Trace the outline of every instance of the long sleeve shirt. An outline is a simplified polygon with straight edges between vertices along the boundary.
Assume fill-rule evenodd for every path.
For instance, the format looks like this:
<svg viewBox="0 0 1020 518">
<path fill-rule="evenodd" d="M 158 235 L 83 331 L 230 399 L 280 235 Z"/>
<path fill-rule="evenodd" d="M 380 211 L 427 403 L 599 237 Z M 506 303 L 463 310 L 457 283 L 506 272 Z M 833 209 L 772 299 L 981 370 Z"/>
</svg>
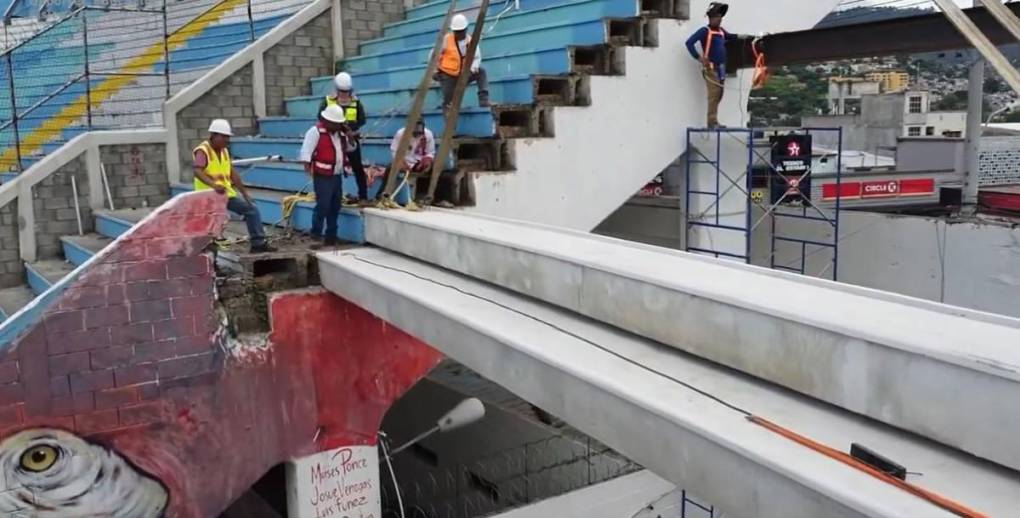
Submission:
<svg viewBox="0 0 1020 518">
<path fill-rule="evenodd" d="M 689 52 L 694 59 L 700 59 L 705 52 L 708 51 L 708 55 L 706 56 L 719 76 L 720 80 L 724 80 L 726 76 L 725 66 L 727 59 L 726 43 L 740 38 L 738 35 L 730 33 L 721 28 L 713 30 L 711 45 L 707 45 L 709 34 L 709 27 L 705 26 L 698 30 L 687 40 L 686 45 Z M 701 47 L 700 52 L 698 48 L 699 43 Z"/>
<path fill-rule="evenodd" d="M 436 152 L 436 145 L 434 135 L 432 131 L 426 128 L 425 133 L 422 137 L 412 138 L 410 145 L 405 156 L 405 162 L 409 165 L 414 165 L 426 157 L 434 159 Z M 395 158 L 397 151 L 399 147 L 399 143 L 404 133 L 404 129 L 400 128 L 396 133 L 391 143 L 391 158 Z"/>
</svg>

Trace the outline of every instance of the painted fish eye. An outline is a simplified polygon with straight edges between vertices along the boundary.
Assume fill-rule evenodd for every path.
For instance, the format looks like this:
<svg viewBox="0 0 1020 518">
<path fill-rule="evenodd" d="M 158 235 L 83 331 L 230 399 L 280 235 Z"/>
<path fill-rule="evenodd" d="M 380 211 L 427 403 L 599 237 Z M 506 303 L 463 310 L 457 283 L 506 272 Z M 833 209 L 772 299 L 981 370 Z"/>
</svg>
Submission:
<svg viewBox="0 0 1020 518">
<path fill-rule="evenodd" d="M 28 471 L 37 473 L 45 471 L 52 467 L 59 457 L 59 453 L 57 449 L 47 445 L 37 445 L 25 451 L 20 458 L 20 467 Z"/>
</svg>

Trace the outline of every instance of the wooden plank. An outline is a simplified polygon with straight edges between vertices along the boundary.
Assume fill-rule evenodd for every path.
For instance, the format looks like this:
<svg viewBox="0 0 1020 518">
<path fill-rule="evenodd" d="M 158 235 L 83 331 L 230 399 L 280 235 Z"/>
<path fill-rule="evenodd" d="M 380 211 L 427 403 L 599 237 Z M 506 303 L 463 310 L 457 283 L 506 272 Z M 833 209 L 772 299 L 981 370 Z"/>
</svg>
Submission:
<svg viewBox="0 0 1020 518">
<path fill-rule="evenodd" d="M 446 158 L 449 154 L 452 143 L 452 138 L 455 131 L 464 94 L 471 74 L 470 69 L 480 43 L 490 0 L 483 0 L 479 9 L 474 29 L 454 92 L 452 103 L 446 110 L 444 132 L 432 169 L 427 194 L 425 198 L 425 204 L 432 204 L 440 175 L 446 164 Z"/>
</svg>

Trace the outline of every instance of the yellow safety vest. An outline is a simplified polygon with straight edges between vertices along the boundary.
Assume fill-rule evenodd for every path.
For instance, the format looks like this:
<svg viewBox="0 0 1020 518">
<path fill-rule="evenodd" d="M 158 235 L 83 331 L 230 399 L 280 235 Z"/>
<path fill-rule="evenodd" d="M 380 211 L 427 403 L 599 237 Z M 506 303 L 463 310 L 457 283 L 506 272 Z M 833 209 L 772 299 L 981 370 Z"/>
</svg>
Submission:
<svg viewBox="0 0 1020 518">
<path fill-rule="evenodd" d="M 358 105 L 359 101 L 355 98 L 353 98 L 350 105 L 342 106 L 345 114 L 345 120 L 349 122 L 357 122 L 358 118 Z M 339 104 L 335 97 L 327 95 L 325 100 L 327 107 Z"/>
<path fill-rule="evenodd" d="M 219 154 L 216 153 L 209 142 L 206 141 L 196 147 L 193 153 L 202 150 L 205 154 L 207 158 L 207 165 L 204 172 L 211 177 L 217 185 L 222 185 L 225 189 L 225 193 L 228 198 L 233 198 L 238 195 L 232 186 L 231 178 L 232 166 L 229 152 L 226 148 Z M 193 181 L 194 191 L 210 190 L 212 187 L 204 183 L 196 176 Z"/>
</svg>

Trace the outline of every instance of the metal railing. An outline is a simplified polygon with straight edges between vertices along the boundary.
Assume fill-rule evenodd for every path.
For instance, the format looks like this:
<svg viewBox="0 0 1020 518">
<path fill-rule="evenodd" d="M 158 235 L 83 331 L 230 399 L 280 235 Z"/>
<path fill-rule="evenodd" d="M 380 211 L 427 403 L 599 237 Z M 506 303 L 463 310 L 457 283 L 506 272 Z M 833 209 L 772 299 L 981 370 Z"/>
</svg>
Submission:
<svg viewBox="0 0 1020 518">
<path fill-rule="evenodd" d="M 578 439 L 562 436 L 554 436 L 546 439 L 510 449 L 467 463 L 408 471 L 409 464 L 395 463 L 396 473 L 407 518 L 466 518 L 489 515 L 543 500 L 639 471 L 642 467 L 592 439 Z M 389 477 L 382 476 L 383 518 L 400 517 L 393 484 Z"/>
<path fill-rule="evenodd" d="M 303 0 L 161 0 L 156 7 L 148 7 L 141 1 L 131 5 L 79 6 L 32 36 L 0 52 L 0 172 L 21 172 L 54 148 L 85 131 L 161 125 L 161 103 L 308 3 Z"/>
</svg>

